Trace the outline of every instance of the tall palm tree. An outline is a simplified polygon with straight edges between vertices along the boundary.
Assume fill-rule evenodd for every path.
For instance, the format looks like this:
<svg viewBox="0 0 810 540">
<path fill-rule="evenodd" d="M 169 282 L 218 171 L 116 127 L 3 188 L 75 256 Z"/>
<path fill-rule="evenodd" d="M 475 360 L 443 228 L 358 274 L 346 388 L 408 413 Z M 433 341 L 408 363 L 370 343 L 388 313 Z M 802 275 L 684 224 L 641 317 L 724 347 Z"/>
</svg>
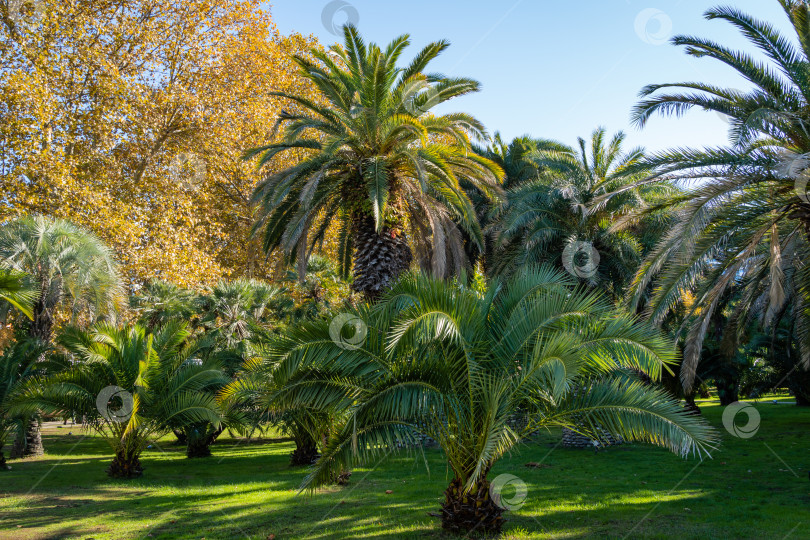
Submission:
<svg viewBox="0 0 810 540">
<path fill-rule="evenodd" d="M 43 341 L 46 346 L 50 345 L 58 310 L 65 308 L 74 320 L 83 315 L 90 321 L 116 311 L 123 299 L 122 288 L 117 266 L 111 251 L 93 234 L 64 220 L 38 216 L 25 216 L 0 226 L 0 264 L 29 275 L 38 295 L 31 311 L 32 319 L 28 325 L 28 334 L 31 338 Z M 40 442 L 33 446 L 25 444 L 14 452 L 16 457 L 43 453 Z M 30 422 L 25 441 L 41 441 L 39 434 L 39 421 L 35 416 Z"/>
<path fill-rule="evenodd" d="M 275 406 L 343 409 L 343 422 L 334 430 L 319 461 L 304 482 L 310 489 L 329 482 L 343 469 L 374 459 L 406 443 L 415 444 L 417 432 L 435 439 L 446 453 L 453 476 L 441 508 L 444 528 L 458 532 L 497 532 L 501 529 L 503 509 L 493 499 L 488 474 L 494 464 L 527 435 L 548 426 L 564 426 L 600 440 L 606 431 L 633 440 L 659 444 L 681 455 L 705 452 L 716 440 L 711 428 L 698 417 L 690 416 L 666 392 L 638 381 L 632 373 L 643 373 L 654 381 L 675 357 L 673 345 L 655 330 L 615 311 L 600 295 L 573 288 L 571 278 L 547 269 L 519 273 L 506 285 L 495 280 L 483 294 L 458 284 L 418 275 L 408 275 L 395 285 L 372 310 L 364 309 L 355 314 L 369 329 L 365 339 L 344 340 L 328 323 L 307 325 L 277 339 L 266 355 L 277 364 L 267 401 Z"/>
<path fill-rule="evenodd" d="M 203 423 L 220 424 L 221 418 L 213 392 L 206 390 L 228 382 L 217 363 L 210 361 L 201 362 L 195 355 L 197 346 L 185 324 L 174 322 L 152 333 L 139 326 L 117 328 L 107 324 L 100 324 L 88 331 L 69 329 L 59 336 L 60 345 L 68 352 L 64 362 L 71 368 L 35 381 L 27 386 L 11 408 L 12 413 L 30 413 L 36 410 L 81 416 L 108 441 L 114 453 L 114 458 L 107 472 L 111 477 L 130 478 L 142 475 L 140 455 L 150 441 L 159 438 L 176 426 Z"/>
<path fill-rule="evenodd" d="M 695 108 L 727 115 L 730 125 L 731 144 L 726 147 L 669 151 L 651 157 L 648 164 L 657 168 L 657 173 L 644 181 L 651 182 L 664 178 L 699 182 L 690 190 L 669 200 L 667 204 L 678 208 L 678 222 L 646 260 L 636 276 L 629 300 L 638 307 L 652 285 L 656 292 L 645 307 L 653 321 L 660 322 L 691 293 L 695 299 L 684 319 L 683 330 L 686 335 L 682 381 L 687 389 L 692 386 L 706 333 L 714 313 L 725 307 L 724 298 L 738 298 L 730 318 L 731 334 L 742 332 L 757 312 L 763 314 L 759 321 L 768 327 L 784 315 L 795 317 L 804 363 L 810 363 L 810 269 L 805 262 L 809 260 L 810 204 L 807 194 L 810 158 L 810 78 L 810 4 L 805 0 L 778 0 L 792 27 L 793 36 L 781 35 L 772 25 L 754 18 L 733 7 L 718 7 L 705 12 L 706 19 L 726 21 L 738 29 L 763 58 L 757 58 L 746 52 L 733 50 L 713 40 L 690 36 L 677 36 L 672 41 L 694 57 L 712 59 L 734 69 L 753 86 L 747 91 L 723 88 L 704 81 L 650 85 L 641 91 L 644 98 L 634 110 L 635 122 L 642 127 L 656 114 L 679 116 Z"/>
<path fill-rule="evenodd" d="M 497 210 L 497 219 L 494 225 L 496 249 L 494 273 L 510 272 L 524 265 L 547 263 L 566 269 L 592 286 L 601 285 L 607 287 L 614 296 L 620 295 L 623 287 L 637 269 L 642 254 L 652 241 L 645 236 L 663 230 L 651 217 L 646 223 L 634 222 L 634 231 L 613 232 L 610 228 L 613 223 L 640 208 L 644 208 L 667 187 L 658 185 L 629 189 L 603 203 L 596 204 L 597 198 L 636 182 L 644 171 L 639 165 L 644 155 L 641 149 L 623 151 L 624 133 L 618 133 L 609 139 L 604 128 L 593 131 L 590 141 L 580 138 L 576 149 L 548 142 L 529 155 L 540 172 L 536 179 L 522 184 L 509 191 L 506 204 Z M 570 252 L 571 260 L 565 259 Z"/>
<path fill-rule="evenodd" d="M 277 92 L 297 108 L 282 112 L 278 124 L 284 127 L 281 140 L 247 152 L 247 158 L 259 156 L 259 166 L 269 166 L 275 156 L 290 150 L 302 159 L 296 166 L 269 173 L 258 185 L 252 198 L 259 208 L 255 230 L 263 230 L 265 250 L 281 250 L 288 258 L 297 258 L 302 269 L 313 245 L 331 228 L 339 231 L 339 255 L 342 273 L 347 276 L 353 264 L 353 289 L 374 300 L 413 262 L 412 245 L 421 255 L 418 260 L 438 274 L 447 275 L 463 262 L 462 229 L 479 245 L 484 241 L 471 201 L 458 183 L 463 176 L 491 197 L 497 196 L 501 168 L 472 151 L 470 137 L 482 139 L 485 135 L 484 127 L 468 113 L 432 114 L 431 109 L 454 98 L 479 90 L 479 82 L 425 73 L 428 64 L 449 46 L 444 40 L 427 45 L 406 68 L 396 64 L 409 42 L 408 35 L 399 36 L 383 50 L 375 44 L 366 45 L 355 27 L 344 27 L 345 44 L 331 46 L 327 52 L 316 48 L 309 52 L 312 59 L 294 56 L 303 77 L 315 87 L 317 100 Z"/>
</svg>

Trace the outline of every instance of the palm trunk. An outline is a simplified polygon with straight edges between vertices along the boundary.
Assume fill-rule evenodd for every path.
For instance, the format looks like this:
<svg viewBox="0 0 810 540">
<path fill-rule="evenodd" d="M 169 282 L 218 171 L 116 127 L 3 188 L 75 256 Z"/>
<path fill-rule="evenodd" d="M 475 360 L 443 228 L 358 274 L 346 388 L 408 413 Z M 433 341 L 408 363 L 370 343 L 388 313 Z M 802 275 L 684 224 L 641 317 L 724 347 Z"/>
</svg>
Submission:
<svg viewBox="0 0 810 540">
<path fill-rule="evenodd" d="M 354 232 L 353 242 L 355 246 L 354 261 L 354 279 L 352 285 L 352 289 L 363 294 L 370 301 L 376 301 L 386 290 L 392 286 L 398 277 L 410 267 L 413 257 L 411 250 L 404 233 L 384 226 L 379 234 L 376 230 L 374 219 L 369 216 L 360 216 L 355 219 L 353 224 Z"/>
<path fill-rule="evenodd" d="M 111 477 L 116 478 L 122 478 L 126 479 L 140 477 L 144 472 L 139 459 L 139 453 L 125 448 L 116 451 L 115 457 L 107 470 L 107 474 Z"/>
<path fill-rule="evenodd" d="M 211 452 L 210 447 L 224 430 L 222 427 L 214 428 L 210 423 L 203 426 L 197 426 L 190 429 L 194 430 L 186 434 L 187 446 L 186 454 L 188 458 L 192 458 L 211 457 Z"/>
<path fill-rule="evenodd" d="M 32 418 L 26 422 L 23 433 L 18 432 L 11 450 L 11 459 L 17 459 L 32 456 L 38 456 L 43 454 L 44 450 L 41 437 L 40 422 L 38 418 Z"/>
<path fill-rule="evenodd" d="M 11 468 L 6 464 L 6 460 L 3 452 L 2 449 L 4 445 L 1 441 L 0 443 L 0 471 L 8 470 Z"/>
<path fill-rule="evenodd" d="M 290 466 L 308 466 L 313 464 L 319 456 L 316 441 L 307 432 L 303 432 L 295 437 L 296 448 L 291 454 Z"/>
<path fill-rule="evenodd" d="M 460 479 L 455 477 L 445 492 L 445 501 L 442 505 L 441 519 L 443 528 L 453 533 L 467 535 L 471 533 L 496 534 L 500 533 L 504 520 L 502 516 L 504 509 L 497 505 L 490 495 L 490 482 L 485 479 L 480 482 L 477 488 L 468 493 L 464 493 L 464 482 Z"/>
</svg>

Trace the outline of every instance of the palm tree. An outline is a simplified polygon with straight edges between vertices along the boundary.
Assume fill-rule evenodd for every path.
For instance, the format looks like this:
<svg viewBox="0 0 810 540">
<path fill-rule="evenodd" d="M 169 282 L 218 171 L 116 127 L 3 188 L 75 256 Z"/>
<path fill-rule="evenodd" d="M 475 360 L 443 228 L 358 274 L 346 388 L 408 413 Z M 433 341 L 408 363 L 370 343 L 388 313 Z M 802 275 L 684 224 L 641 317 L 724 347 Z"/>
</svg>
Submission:
<svg viewBox="0 0 810 540">
<path fill-rule="evenodd" d="M 635 378 L 634 372 L 658 380 L 664 367 L 675 359 L 674 346 L 656 331 L 616 312 L 600 295 L 573 288 L 570 278 L 549 269 L 518 273 L 506 285 L 495 280 L 482 294 L 462 285 L 419 275 L 406 275 L 375 307 L 354 313 L 368 327 L 365 339 L 344 340 L 328 323 L 308 325 L 281 337 L 268 349 L 267 358 L 276 362 L 276 380 L 267 384 L 277 390 L 266 399 L 277 408 L 309 407 L 345 411 L 304 486 L 312 488 L 331 482 L 337 473 L 357 463 L 366 463 L 404 444 L 415 444 L 417 432 L 435 439 L 444 451 L 453 475 L 442 506 L 442 527 L 455 532 L 499 532 L 503 510 L 490 494 L 489 472 L 496 461 L 532 432 L 551 426 L 567 427 L 599 440 L 605 432 L 666 447 L 681 455 L 705 453 L 716 440 L 712 429 L 698 417 L 690 416 L 668 394 Z"/>
<path fill-rule="evenodd" d="M 30 380 L 47 372 L 57 370 L 62 367 L 46 362 L 37 361 L 44 351 L 41 342 L 29 339 L 17 341 L 6 347 L 0 355 L 0 471 L 7 469 L 2 449 L 8 436 L 12 433 L 16 434 L 15 445 L 22 446 L 24 441 L 31 447 L 41 446 L 41 441 L 25 440 L 28 421 L 26 417 L 15 416 L 10 413 L 10 408 L 16 396 Z M 39 431 L 30 434 L 35 437 L 39 437 Z"/>
<path fill-rule="evenodd" d="M 518 185 L 509 191 L 506 204 L 497 211 L 498 217 L 494 225 L 496 249 L 494 273 L 509 273 L 527 264 L 548 263 L 567 270 L 592 286 L 602 285 L 617 297 L 640 263 L 642 253 L 653 241 L 645 236 L 663 230 L 653 216 L 645 222 L 633 222 L 634 230 L 627 232 L 611 232 L 611 225 L 634 210 L 645 208 L 667 188 L 661 185 L 647 186 L 626 190 L 604 203 L 596 204 L 597 198 L 636 182 L 644 171 L 639 165 L 644 155 L 640 148 L 623 153 L 624 133 L 618 133 L 608 140 L 605 129 L 598 128 L 589 141 L 579 138 L 577 149 L 547 142 L 529 156 L 540 172 L 536 179 Z"/>
<path fill-rule="evenodd" d="M 201 361 L 195 356 L 197 346 L 185 324 L 174 322 L 150 334 L 141 326 L 117 328 L 107 324 L 100 324 L 88 331 L 69 329 L 59 336 L 59 343 L 69 354 L 64 363 L 71 367 L 27 386 L 11 409 L 12 413 L 30 413 L 35 410 L 81 416 L 108 441 L 114 452 L 114 458 L 107 472 L 112 477 L 128 478 L 140 476 L 143 472 L 139 457 L 151 439 L 157 439 L 178 425 L 201 423 L 219 424 L 221 419 L 213 392 L 207 391 L 228 382 L 219 366 L 211 361 Z"/>
<path fill-rule="evenodd" d="M 109 315 L 117 310 L 123 299 L 121 283 L 112 252 L 93 234 L 64 220 L 48 218 L 44 216 L 20 217 L 0 227 L 0 265 L 28 274 L 38 294 L 31 311 L 32 319 L 28 325 L 28 334 L 32 339 L 41 340 L 46 346 L 50 345 L 58 310 L 63 307 L 70 310 L 71 318 L 75 319 L 82 315 L 91 321 L 102 315 Z M 40 441 L 38 417 L 31 417 L 25 441 Z M 41 442 L 35 446 L 23 445 L 14 457 L 42 454 Z"/>
<path fill-rule="evenodd" d="M 332 45 L 329 50 L 311 49 L 309 58 L 294 56 L 304 78 L 314 86 L 319 98 L 313 101 L 301 96 L 277 93 L 298 108 L 282 112 L 277 125 L 285 127 L 280 141 L 247 152 L 248 159 L 260 155 L 259 166 L 269 166 L 276 155 L 292 150 L 301 160 L 296 166 L 270 173 L 258 185 L 252 198 L 258 206 L 258 219 L 254 230 L 263 230 L 265 251 L 280 250 L 290 259 L 297 258 L 301 270 L 313 247 L 330 228 L 339 231 L 339 256 L 342 274 L 348 275 L 353 262 L 353 289 L 375 300 L 413 261 L 412 245 L 417 250 L 418 260 L 440 275 L 447 275 L 464 262 L 461 229 L 480 245 L 484 239 L 471 202 L 459 184 L 460 177 L 466 178 L 490 197 L 497 196 L 501 168 L 472 151 L 470 137 L 484 138 L 484 128 L 475 118 L 463 113 L 436 115 L 429 112 L 436 106 L 479 89 L 477 81 L 424 73 L 429 63 L 449 46 L 445 40 L 429 44 L 404 68 L 396 67 L 400 56 L 410 42 L 407 34 L 394 39 L 384 51 L 375 44 L 366 45 L 354 26 L 344 27 L 345 45 Z"/>
<path fill-rule="evenodd" d="M 181 287 L 173 283 L 156 280 L 149 282 L 135 295 L 130 298 L 130 307 L 138 316 L 138 321 L 150 330 L 158 328 L 173 320 L 181 320 L 190 321 L 196 316 L 195 307 L 198 297 L 195 292 Z"/>
<path fill-rule="evenodd" d="M 700 82 L 650 85 L 641 91 L 645 99 L 637 105 L 634 115 L 638 125 L 643 126 L 656 114 L 679 116 L 695 108 L 727 115 L 730 125 L 731 144 L 726 147 L 669 151 L 651 157 L 648 164 L 658 169 L 646 182 L 667 178 L 685 182 L 699 180 L 694 188 L 666 202 L 678 210 L 678 221 L 644 263 L 635 278 L 629 301 L 640 308 L 646 291 L 654 286 L 656 292 L 645 307 L 651 319 L 660 324 L 675 307 L 683 304 L 687 292 L 696 299 L 684 317 L 685 348 L 682 381 L 687 390 L 692 386 L 706 333 L 715 312 L 726 307 L 723 298 L 739 298 L 730 317 L 730 334 L 739 334 L 759 312 L 762 325 L 778 324 L 780 316 L 795 316 L 803 361 L 810 364 L 810 267 L 806 266 L 810 228 L 810 200 L 807 195 L 808 161 L 810 154 L 810 82 L 805 75 L 810 67 L 810 4 L 805 0 L 779 0 L 792 26 L 795 42 L 766 22 L 760 21 L 731 6 L 707 10 L 705 18 L 730 22 L 762 55 L 762 60 L 708 39 L 679 35 L 672 40 L 696 58 L 710 58 L 732 68 L 753 86 L 746 92 Z"/>
<path fill-rule="evenodd" d="M 512 190 L 520 186 L 541 179 L 541 169 L 531 157 L 541 149 L 561 149 L 565 147 L 559 143 L 541 139 L 534 139 L 528 136 L 517 137 L 507 144 L 502 138 L 497 132 L 486 147 L 473 145 L 475 152 L 497 164 L 505 172 L 501 185 L 504 190 Z M 477 260 L 482 263 L 484 272 L 488 273 L 489 268 L 494 264 L 493 248 L 495 241 L 491 224 L 492 218 L 501 202 L 492 200 L 472 183 L 462 179 L 461 184 L 473 203 L 477 216 L 485 235 L 485 244 L 483 249 L 465 235 L 465 248 L 472 267 Z"/>
</svg>

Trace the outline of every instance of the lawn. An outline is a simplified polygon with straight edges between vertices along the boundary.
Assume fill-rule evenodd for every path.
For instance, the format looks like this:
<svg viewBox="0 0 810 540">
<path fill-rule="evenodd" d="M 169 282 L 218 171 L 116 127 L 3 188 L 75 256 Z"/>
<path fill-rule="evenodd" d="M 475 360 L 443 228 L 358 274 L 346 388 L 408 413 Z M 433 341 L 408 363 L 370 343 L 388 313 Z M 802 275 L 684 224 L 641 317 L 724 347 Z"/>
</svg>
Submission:
<svg viewBox="0 0 810 540">
<path fill-rule="evenodd" d="M 443 537 L 437 520 L 427 514 L 436 510 L 449 477 L 440 450 L 430 449 L 423 455 L 395 455 L 372 467 L 355 469 L 349 485 L 308 495 L 296 493 L 306 470 L 290 468 L 287 463 L 293 443 L 277 439 L 250 443 L 226 438 L 216 443 L 211 459 L 186 460 L 182 448 L 165 439 L 144 454 L 144 477 L 133 481 L 112 481 L 103 473 L 110 456 L 104 442 L 71 426 L 44 431 L 45 457 L 11 462 L 13 470 L 0 473 L 0 538 L 28 539 L 41 538 L 257 538 L 380 538 Z M 722 427 L 720 406 L 702 402 L 705 416 L 723 432 L 723 445 L 710 461 L 683 460 L 663 450 L 639 445 L 616 447 L 597 453 L 590 450 L 568 450 L 557 445 L 559 433 L 546 433 L 497 464 L 489 478 L 511 473 L 527 485 L 528 495 L 523 505 L 507 515 L 504 538 L 719 538 L 810 538 L 810 410 L 768 400 L 754 404 L 762 416 L 760 430 L 750 439 L 733 438 Z M 512 494 L 508 488 L 503 495 L 508 500 Z"/>
</svg>

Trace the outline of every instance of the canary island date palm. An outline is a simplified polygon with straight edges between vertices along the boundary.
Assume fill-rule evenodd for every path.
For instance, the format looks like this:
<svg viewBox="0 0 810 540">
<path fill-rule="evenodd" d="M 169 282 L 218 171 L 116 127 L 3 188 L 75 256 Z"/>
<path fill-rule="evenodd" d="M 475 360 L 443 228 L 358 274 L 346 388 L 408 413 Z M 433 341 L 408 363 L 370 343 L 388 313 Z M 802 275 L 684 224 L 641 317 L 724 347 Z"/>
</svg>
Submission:
<svg viewBox="0 0 810 540">
<path fill-rule="evenodd" d="M 271 345 L 266 355 L 277 363 L 275 393 L 266 398 L 276 406 L 344 409 L 344 420 L 335 430 L 303 486 L 313 488 L 330 482 L 341 470 L 377 459 L 402 445 L 415 444 L 416 433 L 435 439 L 447 455 L 452 478 L 442 503 L 442 527 L 459 533 L 499 531 L 503 520 L 497 488 L 490 483 L 489 470 L 507 452 L 536 430 L 561 425 L 600 440 L 606 431 L 632 441 L 643 441 L 663 446 L 680 455 L 705 454 L 715 442 L 714 431 L 701 418 L 690 416 L 664 391 L 634 379 L 630 373 L 641 373 L 656 381 L 667 364 L 675 360 L 675 346 L 655 330 L 613 310 L 599 294 L 572 287 L 570 277 L 549 269 L 518 272 L 508 283 L 492 282 L 484 293 L 423 275 L 407 274 L 375 307 L 355 313 L 351 326 L 368 330 L 347 338 L 331 324 L 313 324 L 288 333 Z"/>
<path fill-rule="evenodd" d="M 711 59 L 736 71 L 752 87 L 747 91 L 725 88 L 704 81 L 651 85 L 642 90 L 643 100 L 635 107 L 635 122 L 642 127 L 656 114 L 680 116 L 696 108 L 725 115 L 730 125 L 731 144 L 724 147 L 667 151 L 651 157 L 648 164 L 658 169 L 646 182 L 667 178 L 685 181 L 701 180 L 692 189 L 668 201 L 669 206 L 678 208 L 678 221 L 644 263 L 634 281 L 629 301 L 638 307 L 650 286 L 656 291 L 644 308 L 657 324 L 688 297 L 695 297 L 684 319 L 685 348 L 682 381 L 687 390 L 692 386 L 706 333 L 714 312 L 725 307 L 722 298 L 740 298 L 730 319 L 736 333 L 746 328 L 753 312 L 763 312 L 765 325 L 776 320 L 792 299 L 803 360 L 810 363 L 810 271 L 804 262 L 809 259 L 810 203 L 807 192 L 810 158 L 810 80 L 810 6 L 806 0 L 778 0 L 787 16 L 791 35 L 781 33 L 772 24 L 760 21 L 734 7 L 719 7 L 706 11 L 705 18 L 730 23 L 750 42 L 756 54 L 730 48 L 719 42 L 692 36 L 677 36 L 672 41 L 693 57 Z"/>
<path fill-rule="evenodd" d="M 413 247 L 421 252 L 418 260 L 440 275 L 448 275 L 464 262 L 461 229 L 480 245 L 484 240 L 471 202 L 459 183 L 462 177 L 477 186 L 489 197 L 497 197 L 501 169 L 471 150 L 471 138 L 483 139 L 485 128 L 473 117 L 464 113 L 432 114 L 434 107 L 479 89 L 479 83 L 468 78 L 452 78 L 426 72 L 429 63 L 449 46 L 444 40 L 427 45 L 405 68 L 396 65 L 410 41 L 407 35 L 398 37 L 383 50 L 376 44 L 366 45 L 355 27 L 344 26 L 345 44 L 331 46 L 327 51 L 312 49 L 308 58 L 295 56 L 302 76 L 314 87 L 317 97 L 311 100 L 299 95 L 276 93 L 294 107 L 281 113 L 278 123 L 284 128 L 278 141 L 246 152 L 248 158 L 259 156 L 259 165 L 270 170 L 252 195 L 259 211 L 255 230 L 262 230 L 265 250 L 279 250 L 302 267 L 313 246 L 323 238 L 327 230 L 338 230 L 341 270 L 344 275 L 353 274 L 353 289 L 373 300 L 413 263 Z M 279 170 L 271 169 L 274 157 L 285 152 L 300 159 L 296 165 Z"/>
<path fill-rule="evenodd" d="M 644 155 L 641 149 L 623 150 L 625 135 L 621 132 L 609 138 L 602 127 L 594 131 L 589 141 L 580 138 L 576 149 L 546 141 L 526 157 L 532 160 L 538 171 L 536 178 L 518 185 L 508 192 L 505 204 L 497 209 L 494 225 L 495 255 L 494 273 L 508 273 L 524 265 L 548 263 L 565 269 L 592 286 L 604 286 L 617 298 L 636 270 L 643 254 L 655 241 L 648 236 L 663 232 L 660 213 L 634 224 L 634 230 L 617 232 L 610 230 L 612 222 L 646 206 L 668 189 L 660 184 L 627 190 L 601 204 L 594 204 L 599 196 L 636 182 L 645 169 L 639 166 Z"/>
<path fill-rule="evenodd" d="M 114 459 L 107 471 L 111 477 L 130 478 L 142 475 L 140 456 L 147 445 L 178 425 L 205 423 L 219 425 L 221 418 L 212 389 L 228 382 L 218 365 L 211 361 L 201 361 L 196 357 L 197 345 L 184 323 L 173 322 L 151 333 L 137 325 L 119 328 L 106 324 L 100 324 L 87 331 L 67 329 L 59 337 L 59 343 L 66 352 L 64 363 L 72 365 L 69 369 L 37 380 L 27 386 L 11 408 L 12 412 L 24 413 L 39 410 L 49 413 L 72 414 L 83 418 L 108 441 L 114 453 Z"/>
</svg>

